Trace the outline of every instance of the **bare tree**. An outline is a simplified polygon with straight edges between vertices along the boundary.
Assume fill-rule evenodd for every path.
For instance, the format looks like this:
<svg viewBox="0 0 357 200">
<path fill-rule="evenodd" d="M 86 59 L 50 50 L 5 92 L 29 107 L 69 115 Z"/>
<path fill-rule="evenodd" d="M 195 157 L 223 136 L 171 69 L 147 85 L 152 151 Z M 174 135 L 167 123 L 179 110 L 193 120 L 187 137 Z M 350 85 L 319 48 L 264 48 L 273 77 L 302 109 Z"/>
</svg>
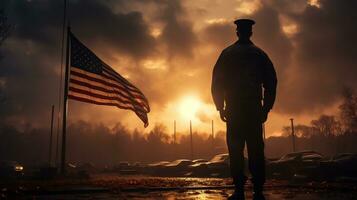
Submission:
<svg viewBox="0 0 357 200">
<path fill-rule="evenodd" d="M 342 122 L 346 131 L 349 132 L 356 132 L 357 130 L 357 98 L 356 94 L 354 94 L 353 90 L 349 88 L 345 88 L 343 92 L 343 103 L 339 106 Z"/>
<path fill-rule="evenodd" d="M 298 124 L 294 126 L 295 135 L 298 137 L 306 138 L 310 138 L 312 136 L 316 133 L 313 128 L 314 127 L 302 124 Z M 282 129 L 282 135 L 285 136 L 291 136 L 291 126 L 284 126 Z"/>
<path fill-rule="evenodd" d="M 341 133 L 341 126 L 340 122 L 336 120 L 334 116 L 325 115 L 321 115 L 318 120 L 312 120 L 311 123 L 312 128 L 319 134 L 326 136 L 333 136 L 337 135 Z"/>
</svg>

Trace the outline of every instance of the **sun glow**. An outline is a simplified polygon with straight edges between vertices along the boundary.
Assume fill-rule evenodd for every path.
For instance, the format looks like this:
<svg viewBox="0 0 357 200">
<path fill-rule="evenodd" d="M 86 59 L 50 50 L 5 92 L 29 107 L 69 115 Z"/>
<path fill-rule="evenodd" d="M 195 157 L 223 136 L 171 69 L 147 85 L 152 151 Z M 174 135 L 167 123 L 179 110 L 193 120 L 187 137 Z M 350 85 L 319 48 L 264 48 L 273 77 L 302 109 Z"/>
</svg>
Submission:
<svg viewBox="0 0 357 200">
<path fill-rule="evenodd" d="M 200 99 L 196 96 L 192 95 L 188 96 L 183 97 L 178 106 L 178 110 L 182 118 L 188 120 L 195 120 L 197 112 L 200 110 L 203 105 L 203 104 Z"/>
</svg>

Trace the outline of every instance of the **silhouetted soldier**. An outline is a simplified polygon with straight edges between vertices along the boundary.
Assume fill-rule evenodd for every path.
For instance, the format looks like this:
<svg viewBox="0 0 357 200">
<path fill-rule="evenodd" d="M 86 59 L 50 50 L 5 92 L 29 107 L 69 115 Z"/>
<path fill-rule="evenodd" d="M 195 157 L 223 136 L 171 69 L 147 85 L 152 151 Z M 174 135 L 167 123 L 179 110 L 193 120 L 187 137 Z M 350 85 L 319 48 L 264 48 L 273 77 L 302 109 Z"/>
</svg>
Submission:
<svg viewBox="0 0 357 200">
<path fill-rule="evenodd" d="M 249 169 L 252 175 L 252 181 L 254 185 L 254 199 L 265 199 L 262 192 L 265 179 L 265 169 L 264 146 L 262 135 L 262 125 L 267 119 L 268 114 L 273 106 L 275 100 L 277 80 L 275 71 L 272 63 L 266 53 L 257 47 L 251 42 L 250 38 L 252 34 L 252 26 L 255 22 L 249 19 L 239 19 L 234 22 L 237 26 L 237 35 L 240 39 L 235 43 L 223 50 L 213 70 L 212 88 L 212 96 L 217 109 L 220 113 L 221 119 L 227 123 L 227 142 L 230 158 L 230 162 L 231 174 L 236 188 L 234 194 L 228 199 L 244 199 L 244 185 L 247 179 L 244 173 L 244 154 L 243 154 L 245 143 L 247 144 L 249 163 Z"/>
</svg>

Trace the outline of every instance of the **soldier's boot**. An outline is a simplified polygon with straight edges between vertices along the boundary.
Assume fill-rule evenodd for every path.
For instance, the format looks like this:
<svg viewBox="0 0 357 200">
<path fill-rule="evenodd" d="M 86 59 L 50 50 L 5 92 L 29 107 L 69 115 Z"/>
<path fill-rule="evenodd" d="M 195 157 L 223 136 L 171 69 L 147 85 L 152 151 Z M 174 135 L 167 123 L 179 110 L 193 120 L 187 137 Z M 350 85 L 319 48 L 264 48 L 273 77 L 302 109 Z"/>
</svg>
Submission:
<svg viewBox="0 0 357 200">
<path fill-rule="evenodd" d="M 245 200 L 244 185 L 238 185 L 240 186 L 235 186 L 235 188 L 234 192 L 230 197 L 229 195 L 228 200 Z"/>
<path fill-rule="evenodd" d="M 253 200 L 265 200 L 265 198 L 263 192 L 263 185 L 259 184 L 256 185 L 255 183 L 253 190 L 254 188 L 253 195 Z"/>
</svg>

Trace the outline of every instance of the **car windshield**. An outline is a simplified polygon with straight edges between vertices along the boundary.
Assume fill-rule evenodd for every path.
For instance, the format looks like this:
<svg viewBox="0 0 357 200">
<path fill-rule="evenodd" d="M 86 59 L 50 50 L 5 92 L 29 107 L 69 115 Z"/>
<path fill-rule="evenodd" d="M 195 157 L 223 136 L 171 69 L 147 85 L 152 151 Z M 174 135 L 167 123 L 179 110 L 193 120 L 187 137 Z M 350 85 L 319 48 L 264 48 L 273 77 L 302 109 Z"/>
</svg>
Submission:
<svg viewBox="0 0 357 200">
<path fill-rule="evenodd" d="M 192 163 L 189 161 L 183 161 L 179 164 L 184 165 Z"/>
<path fill-rule="evenodd" d="M 219 154 L 221 155 L 216 155 L 216 156 L 212 158 L 210 162 L 218 162 L 223 161 L 229 156 L 226 154 Z"/>
<path fill-rule="evenodd" d="M 297 154 L 293 153 L 291 154 L 287 154 L 282 157 L 281 160 L 285 160 L 293 158 L 297 156 Z"/>
<path fill-rule="evenodd" d="M 158 162 L 149 164 L 150 165 L 160 165 L 167 164 L 170 162 L 166 161 L 162 161 Z"/>
<path fill-rule="evenodd" d="M 182 162 L 187 162 L 187 160 L 176 160 L 171 163 L 169 164 L 172 165 L 176 165 Z"/>
<path fill-rule="evenodd" d="M 311 157 L 309 158 L 314 157 L 321 157 L 321 155 L 315 152 L 311 151 L 307 151 L 305 152 L 300 152 L 290 153 L 283 156 L 280 160 L 286 160 L 295 158 L 299 156 L 303 157 L 303 158 L 307 157 L 307 158 Z"/>
</svg>

